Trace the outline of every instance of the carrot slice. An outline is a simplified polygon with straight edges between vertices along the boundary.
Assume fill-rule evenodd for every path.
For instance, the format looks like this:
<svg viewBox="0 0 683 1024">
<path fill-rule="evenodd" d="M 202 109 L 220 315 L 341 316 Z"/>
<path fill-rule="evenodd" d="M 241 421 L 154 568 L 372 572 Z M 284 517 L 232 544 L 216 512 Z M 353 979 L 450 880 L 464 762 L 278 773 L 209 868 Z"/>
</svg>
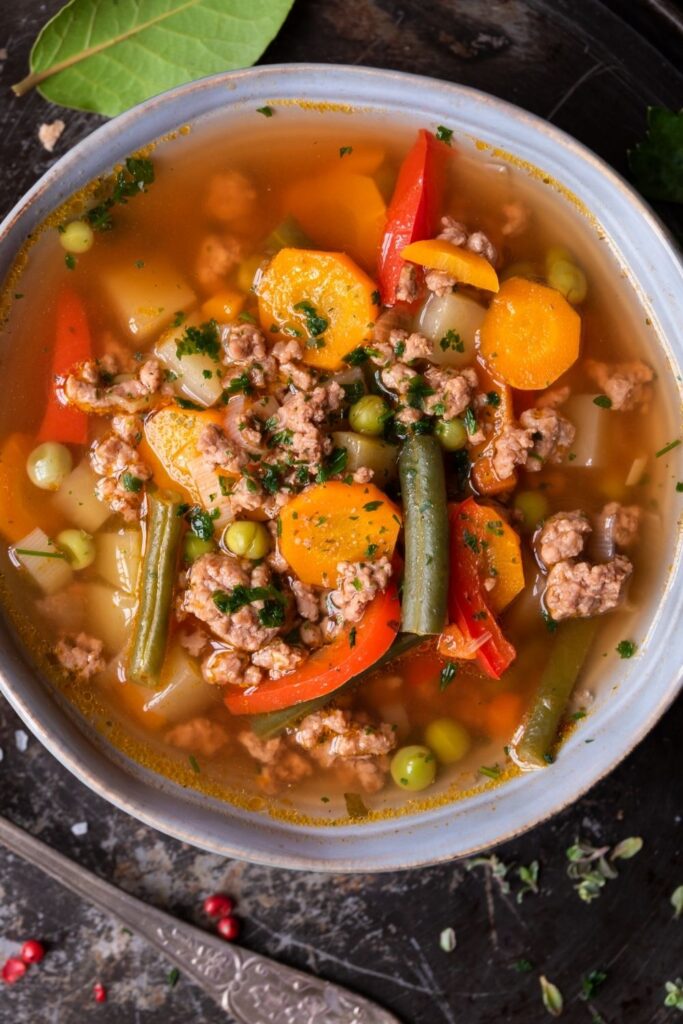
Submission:
<svg viewBox="0 0 683 1024">
<path fill-rule="evenodd" d="M 74 365 L 92 358 L 91 338 L 85 309 L 78 293 L 65 286 L 58 295 L 56 315 L 56 330 L 49 389 L 44 417 L 35 442 L 54 441 L 63 443 L 86 444 L 88 437 L 88 421 L 86 413 L 61 401 L 54 386 L 55 379 L 65 376 Z"/>
<path fill-rule="evenodd" d="M 279 251 L 268 266 L 258 284 L 259 315 L 263 329 L 269 337 L 284 339 L 298 336 L 306 342 L 304 361 L 321 369 L 336 370 L 344 366 L 343 357 L 368 339 L 378 312 L 375 283 L 344 253 L 286 248 Z"/>
<path fill-rule="evenodd" d="M 392 557 L 401 524 L 400 510 L 382 491 L 372 484 L 353 484 L 332 481 L 308 488 L 285 505 L 280 514 L 280 550 L 295 574 L 306 583 L 323 586 L 334 586 L 338 563 L 344 561 L 354 562 L 371 561 L 383 556 Z"/>
<path fill-rule="evenodd" d="M 315 651 L 299 669 L 276 680 L 268 680 L 255 687 L 245 689 L 233 686 L 225 687 L 225 703 L 230 712 L 236 715 L 253 714 L 278 710 L 333 692 L 348 680 L 374 665 L 388 650 L 396 638 L 400 620 L 400 604 L 396 579 L 392 577 L 385 592 L 378 595 L 369 605 L 359 623 L 347 626 L 332 642 Z"/>
<path fill-rule="evenodd" d="M 41 528 L 51 536 L 60 520 L 53 511 L 51 502 L 44 501 L 46 494 L 31 483 L 26 471 L 27 459 L 35 444 L 30 435 L 18 433 L 7 436 L 0 449 L 0 530 L 5 538 L 12 543 L 16 543 L 37 527 Z"/>
<path fill-rule="evenodd" d="M 284 211 L 294 217 L 314 243 L 324 249 L 345 251 L 355 260 L 371 272 L 375 269 L 386 212 L 385 202 L 373 178 L 366 174 L 354 173 L 350 163 L 353 159 L 353 153 L 343 159 L 343 166 L 331 172 L 294 182 L 286 191 L 284 197 Z"/>
<path fill-rule="evenodd" d="M 493 292 L 499 291 L 499 284 L 496 272 L 487 259 L 465 248 L 460 247 L 442 239 L 430 239 L 412 243 L 404 248 L 401 254 L 403 259 L 431 269 L 443 271 L 461 283 Z"/>
<path fill-rule="evenodd" d="M 505 281 L 487 311 L 480 331 L 480 353 L 495 373 L 512 387 L 524 390 L 541 390 L 549 386 L 571 367 L 579 355 L 581 321 L 578 314 L 558 291 L 523 278 L 513 277 Z"/>
</svg>

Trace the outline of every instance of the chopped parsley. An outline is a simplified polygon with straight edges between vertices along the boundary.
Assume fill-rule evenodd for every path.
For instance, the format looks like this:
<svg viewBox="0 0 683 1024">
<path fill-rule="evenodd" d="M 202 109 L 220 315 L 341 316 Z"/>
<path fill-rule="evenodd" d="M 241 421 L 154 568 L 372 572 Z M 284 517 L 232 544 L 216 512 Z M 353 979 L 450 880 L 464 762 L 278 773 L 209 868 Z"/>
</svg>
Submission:
<svg viewBox="0 0 683 1024">
<path fill-rule="evenodd" d="M 349 647 L 351 648 L 355 647 L 356 643 L 357 631 L 355 626 L 350 629 L 349 635 Z"/>
<path fill-rule="evenodd" d="M 261 482 L 264 488 L 269 494 L 276 494 L 280 487 L 280 482 L 282 470 L 279 466 L 270 464 L 266 466 L 261 478 Z"/>
<path fill-rule="evenodd" d="M 319 468 L 315 478 L 317 483 L 324 483 L 334 476 L 342 473 L 346 466 L 348 457 L 348 453 L 346 448 L 334 448 L 328 460 Z"/>
<path fill-rule="evenodd" d="M 65 264 L 68 270 L 73 270 L 76 268 L 77 262 L 75 256 L 71 253 L 67 253 L 65 256 Z"/>
<path fill-rule="evenodd" d="M 178 406 L 183 409 L 197 411 L 204 411 L 204 407 L 195 402 L 191 401 L 191 400 L 176 396 L 175 401 Z"/>
<path fill-rule="evenodd" d="M 193 755 L 189 755 L 188 759 L 189 763 L 193 770 L 197 774 L 201 774 L 201 769 L 196 757 Z"/>
<path fill-rule="evenodd" d="M 376 543 L 372 543 L 368 545 L 365 551 L 365 557 L 372 559 L 376 553 L 378 549 L 378 545 Z"/>
<path fill-rule="evenodd" d="M 167 978 L 167 983 L 171 989 L 176 985 L 180 977 L 180 973 L 177 967 L 173 967 L 168 973 Z"/>
<path fill-rule="evenodd" d="M 582 978 L 581 985 L 580 998 L 586 1001 L 593 999 L 601 985 L 605 982 L 607 976 L 606 972 L 599 970 L 592 970 Z"/>
<path fill-rule="evenodd" d="M 376 500 L 365 503 L 362 508 L 366 511 L 371 512 L 376 510 L 383 504 L 383 500 Z"/>
<path fill-rule="evenodd" d="M 203 540 L 210 540 L 214 534 L 214 519 L 216 515 L 212 514 L 198 506 L 194 505 L 187 512 L 187 518 L 190 530 L 196 536 Z"/>
<path fill-rule="evenodd" d="M 479 773 L 489 778 L 493 779 L 497 779 L 500 777 L 501 771 L 500 767 L 497 765 L 492 766 L 479 766 Z"/>
<path fill-rule="evenodd" d="M 374 356 L 379 355 L 378 350 L 365 346 L 358 346 L 343 357 L 343 361 L 352 366 L 360 366 Z"/>
<path fill-rule="evenodd" d="M 435 131 L 435 135 L 438 140 L 450 145 L 452 140 L 453 134 L 453 130 L 446 127 L 440 124 Z"/>
<path fill-rule="evenodd" d="M 122 476 L 123 487 L 126 491 L 134 493 L 139 493 L 143 485 L 142 479 L 128 472 L 124 472 Z"/>
<path fill-rule="evenodd" d="M 184 311 L 180 310 L 175 312 L 174 317 L 171 323 L 171 327 L 174 328 L 181 326 L 187 318 L 187 315 Z"/>
<path fill-rule="evenodd" d="M 346 401 L 350 404 L 354 404 L 362 398 L 365 394 L 365 386 L 362 380 L 358 380 L 350 383 L 342 384 Z"/>
<path fill-rule="evenodd" d="M 668 453 L 676 448 L 681 445 L 681 441 L 677 439 L 669 443 L 661 449 L 655 453 L 655 457 L 659 458 Z"/>
<path fill-rule="evenodd" d="M 256 111 L 268 119 L 274 115 L 274 111 L 272 107 L 268 105 L 264 105 L 264 106 L 257 108 L 256 107 Z"/>
<path fill-rule="evenodd" d="M 441 671 L 439 679 L 439 689 L 441 693 L 452 683 L 456 676 L 458 671 L 458 663 L 454 661 L 448 661 Z"/>
<path fill-rule="evenodd" d="M 115 177 L 112 191 L 110 196 L 87 212 L 86 219 L 93 229 L 99 231 L 107 231 L 113 229 L 113 220 L 110 212 L 115 205 L 125 205 L 129 199 L 146 191 L 146 187 L 154 182 L 155 178 L 154 168 L 151 159 L 136 157 L 128 157 L 125 162 L 125 168 L 119 171 Z"/>
<path fill-rule="evenodd" d="M 270 628 L 276 628 L 280 626 L 284 623 L 285 615 L 285 611 L 282 599 L 275 599 L 269 598 L 264 601 L 264 607 L 258 612 L 259 623 L 265 627 Z"/>
<path fill-rule="evenodd" d="M 410 380 L 407 393 L 408 397 L 408 403 L 412 408 L 423 409 L 424 398 L 434 395 L 434 391 L 424 379 L 421 375 L 418 374 Z"/>
<path fill-rule="evenodd" d="M 491 406 L 495 408 L 499 407 L 501 403 L 501 398 L 499 393 L 495 391 L 491 391 L 486 394 L 486 403 Z"/>
<path fill-rule="evenodd" d="M 212 319 L 198 326 L 188 326 L 176 344 L 176 355 L 178 359 L 188 355 L 206 355 L 214 361 L 218 361 L 221 347 L 216 321 Z"/>
<path fill-rule="evenodd" d="M 593 404 L 601 408 L 607 409 L 611 408 L 613 404 L 611 399 L 606 395 L 602 394 L 597 396 L 593 400 Z"/>
<path fill-rule="evenodd" d="M 306 320 L 306 325 L 308 332 L 312 337 L 317 338 L 324 333 L 329 325 L 329 321 L 318 313 L 314 306 L 309 302 L 304 300 L 295 304 L 294 309 L 303 312 Z"/>
<path fill-rule="evenodd" d="M 478 430 L 476 418 L 471 408 L 469 408 L 464 412 L 463 421 L 468 435 L 474 435 Z"/>
<path fill-rule="evenodd" d="M 463 539 L 464 543 L 472 552 L 476 554 L 480 553 L 481 547 L 477 536 L 465 527 L 463 530 Z"/>
<path fill-rule="evenodd" d="M 240 393 L 247 395 L 251 395 L 254 389 L 249 376 L 248 371 L 245 370 L 240 374 L 232 379 L 224 390 L 223 395 L 230 397 Z"/>
<path fill-rule="evenodd" d="M 339 153 L 340 159 L 347 155 L 351 154 L 353 151 L 353 146 L 343 146 L 339 148 Z"/>
<path fill-rule="evenodd" d="M 443 351 L 453 350 L 461 353 L 465 353 L 465 345 L 458 332 L 450 328 L 445 335 L 441 339 L 439 343 L 440 347 Z"/>
<path fill-rule="evenodd" d="M 635 642 L 628 640 L 622 640 L 617 644 L 616 649 L 617 652 L 622 659 L 631 659 L 636 652 L 637 646 Z"/>
<path fill-rule="evenodd" d="M 549 633 L 553 633 L 557 630 L 558 624 L 547 611 L 543 610 L 542 615 L 546 628 Z"/>
<path fill-rule="evenodd" d="M 375 305 L 379 305 L 381 296 L 379 290 L 376 290 L 371 293 L 371 302 Z"/>
</svg>

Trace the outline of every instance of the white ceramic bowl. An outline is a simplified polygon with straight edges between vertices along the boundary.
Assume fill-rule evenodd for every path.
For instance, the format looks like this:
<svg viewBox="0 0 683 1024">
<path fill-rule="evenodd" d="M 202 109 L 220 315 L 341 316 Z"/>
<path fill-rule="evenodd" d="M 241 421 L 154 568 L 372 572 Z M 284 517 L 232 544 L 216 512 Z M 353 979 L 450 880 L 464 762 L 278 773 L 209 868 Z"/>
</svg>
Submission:
<svg viewBox="0 0 683 1024">
<path fill-rule="evenodd" d="M 631 662 L 606 661 L 597 702 L 589 720 L 566 741 L 557 764 L 457 803 L 412 816 L 335 828 L 295 826 L 193 794 L 128 762 L 65 712 L 4 629 L 0 662 L 2 691 L 30 729 L 64 766 L 101 796 L 146 823 L 185 842 L 228 856 L 285 867 L 341 871 L 377 871 L 421 865 L 468 854 L 520 833 L 569 804 L 614 767 L 651 728 L 678 692 L 682 665 L 675 633 L 682 614 L 683 587 L 678 530 L 673 503 L 665 503 L 663 548 L 653 553 L 663 564 L 650 605 L 641 609 L 638 620 L 639 654 Z M 101 127 L 57 162 L 15 207 L 0 227 L 0 275 L 4 275 L 25 237 L 70 194 L 152 139 L 219 110 L 227 122 L 236 114 L 279 100 L 307 100 L 312 117 L 325 116 L 314 104 L 348 104 L 361 120 L 368 112 L 418 127 L 450 126 L 463 146 L 475 137 L 516 156 L 561 183 L 585 205 L 631 283 L 661 339 L 659 395 L 674 430 L 679 431 L 683 309 L 683 270 L 667 234 L 649 209 L 622 179 L 587 149 L 551 125 L 515 107 L 471 89 L 406 74 L 344 66 L 269 66 L 219 75 L 175 89 L 141 105 Z M 671 471 L 683 480 L 679 456 L 680 448 L 672 459 Z"/>
</svg>

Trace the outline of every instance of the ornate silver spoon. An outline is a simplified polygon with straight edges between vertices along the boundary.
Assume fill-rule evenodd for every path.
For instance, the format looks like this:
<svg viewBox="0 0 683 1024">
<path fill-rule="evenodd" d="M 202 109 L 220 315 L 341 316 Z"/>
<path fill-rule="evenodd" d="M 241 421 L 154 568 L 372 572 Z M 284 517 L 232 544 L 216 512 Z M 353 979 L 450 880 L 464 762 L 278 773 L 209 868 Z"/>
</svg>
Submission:
<svg viewBox="0 0 683 1024">
<path fill-rule="evenodd" d="M 0 843 L 87 901 L 116 917 L 129 928 L 141 935 L 211 996 L 220 1007 L 240 1024 L 400 1024 L 395 1017 L 372 1002 L 342 987 L 289 967 L 208 934 L 140 901 L 98 877 L 0 816 Z"/>
</svg>

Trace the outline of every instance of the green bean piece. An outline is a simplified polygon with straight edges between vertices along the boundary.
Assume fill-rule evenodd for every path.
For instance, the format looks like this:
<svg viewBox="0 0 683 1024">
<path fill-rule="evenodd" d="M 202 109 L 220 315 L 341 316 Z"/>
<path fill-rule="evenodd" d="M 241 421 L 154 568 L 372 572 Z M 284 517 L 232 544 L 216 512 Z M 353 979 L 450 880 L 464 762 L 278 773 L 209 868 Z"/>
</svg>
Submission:
<svg viewBox="0 0 683 1024">
<path fill-rule="evenodd" d="M 260 739 L 269 739 L 279 734 L 285 729 L 295 724 L 307 715 L 324 707 L 335 699 L 342 693 L 354 688 L 370 675 L 385 664 L 399 657 L 425 642 L 424 638 L 402 633 L 393 643 L 387 652 L 373 665 L 349 680 L 337 689 L 322 696 L 298 703 L 287 708 L 252 716 L 249 721 L 253 731 Z"/>
<path fill-rule="evenodd" d="M 437 439 L 430 435 L 413 435 L 404 442 L 399 459 L 399 471 L 404 512 L 405 562 L 402 607 L 402 628 L 407 632 L 423 635 L 440 633 L 445 623 L 448 585 L 448 526 L 445 475 L 442 451 Z"/>
<path fill-rule="evenodd" d="M 289 215 L 274 228 L 268 236 L 264 244 L 265 251 L 275 253 L 284 248 L 299 248 L 304 249 L 311 248 L 313 244 L 298 222 L 293 216 Z"/>
<path fill-rule="evenodd" d="M 128 678 L 141 685 L 156 687 L 165 656 L 178 559 L 183 529 L 183 518 L 179 515 L 180 497 L 172 493 L 160 491 L 147 496 L 148 508 L 146 531 L 146 544 L 142 566 L 138 608 L 128 662 Z"/>
<path fill-rule="evenodd" d="M 542 674 L 538 689 L 518 737 L 512 742 L 511 753 L 514 761 L 525 770 L 547 767 L 552 760 L 552 752 L 557 736 L 559 725 L 581 670 L 588 655 L 598 628 L 598 618 L 570 620 L 559 624 L 549 659 Z"/>
</svg>

